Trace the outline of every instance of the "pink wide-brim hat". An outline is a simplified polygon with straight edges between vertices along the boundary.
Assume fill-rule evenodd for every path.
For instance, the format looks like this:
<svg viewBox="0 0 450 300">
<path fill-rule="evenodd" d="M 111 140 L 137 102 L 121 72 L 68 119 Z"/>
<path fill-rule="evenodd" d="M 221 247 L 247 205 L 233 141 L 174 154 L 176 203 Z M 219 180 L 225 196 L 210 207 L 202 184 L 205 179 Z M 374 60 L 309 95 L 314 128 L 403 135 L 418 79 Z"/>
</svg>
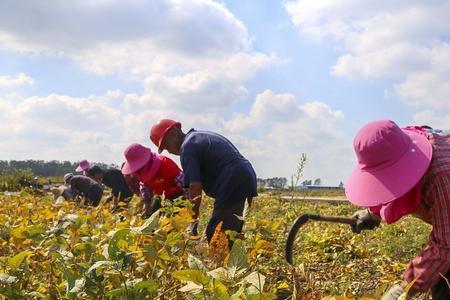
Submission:
<svg viewBox="0 0 450 300">
<path fill-rule="evenodd" d="M 86 170 L 90 168 L 91 165 L 89 161 L 85 160 L 81 160 L 79 163 L 79 164 L 76 169 L 76 172 L 81 172 Z"/>
<path fill-rule="evenodd" d="M 130 145 L 125 149 L 124 153 L 126 161 L 122 168 L 122 173 L 125 175 L 133 174 L 134 173 L 146 165 L 150 161 L 152 162 L 149 172 L 154 175 L 158 170 L 161 162 L 161 158 L 149 148 L 137 143 L 135 143 Z"/>
<path fill-rule="evenodd" d="M 357 165 L 349 178 L 345 187 L 346 196 L 353 204 L 366 207 L 371 207 L 388 203 L 404 195 L 419 182 L 429 167 L 432 157 L 432 147 L 425 135 L 412 130 L 399 128 L 392 120 L 380 120 L 365 125 L 357 134 L 354 140 L 354 149 L 358 160 Z"/>
</svg>

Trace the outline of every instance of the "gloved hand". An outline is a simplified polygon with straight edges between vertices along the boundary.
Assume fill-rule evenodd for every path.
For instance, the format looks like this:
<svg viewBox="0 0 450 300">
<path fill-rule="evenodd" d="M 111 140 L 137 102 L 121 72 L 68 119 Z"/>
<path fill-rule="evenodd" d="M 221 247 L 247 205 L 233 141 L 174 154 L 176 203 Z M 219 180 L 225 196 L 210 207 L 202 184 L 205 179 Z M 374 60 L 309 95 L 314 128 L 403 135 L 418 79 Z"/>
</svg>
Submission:
<svg viewBox="0 0 450 300">
<path fill-rule="evenodd" d="M 362 229 L 363 230 L 367 230 L 369 229 L 371 230 L 379 226 L 381 219 L 377 216 L 371 213 L 368 209 L 363 209 L 365 210 L 360 210 L 356 212 L 351 217 L 357 220 L 356 225 L 350 225 L 353 232 L 356 233 L 360 233 Z"/>
<path fill-rule="evenodd" d="M 393 286 L 382 296 L 381 300 L 397 300 L 402 295 L 404 291 L 402 287 L 398 284 Z"/>
</svg>

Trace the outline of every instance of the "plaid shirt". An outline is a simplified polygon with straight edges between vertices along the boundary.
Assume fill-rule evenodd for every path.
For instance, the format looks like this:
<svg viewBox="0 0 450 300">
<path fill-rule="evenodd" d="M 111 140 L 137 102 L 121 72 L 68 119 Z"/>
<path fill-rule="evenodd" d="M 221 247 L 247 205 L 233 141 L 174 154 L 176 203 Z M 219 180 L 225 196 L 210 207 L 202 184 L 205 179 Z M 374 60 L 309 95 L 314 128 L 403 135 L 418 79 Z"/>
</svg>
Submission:
<svg viewBox="0 0 450 300">
<path fill-rule="evenodd" d="M 412 289 L 417 292 L 424 292 L 436 285 L 450 269 L 450 135 L 442 136 L 435 134 L 429 134 L 428 137 L 433 147 L 433 156 L 431 164 L 427 172 L 422 179 L 422 201 L 419 213 L 421 218 L 432 225 L 432 231 L 429 238 L 429 243 L 411 263 L 404 273 L 404 277 L 405 281 L 410 282 L 416 279 Z"/>
</svg>

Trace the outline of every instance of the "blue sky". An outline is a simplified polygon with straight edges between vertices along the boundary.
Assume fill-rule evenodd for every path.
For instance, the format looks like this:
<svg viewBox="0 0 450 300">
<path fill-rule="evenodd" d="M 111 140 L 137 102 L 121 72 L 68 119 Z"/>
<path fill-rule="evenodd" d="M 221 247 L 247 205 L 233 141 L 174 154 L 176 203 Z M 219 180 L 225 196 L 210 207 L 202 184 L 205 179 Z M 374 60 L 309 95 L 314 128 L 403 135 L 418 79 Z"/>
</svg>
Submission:
<svg viewBox="0 0 450 300">
<path fill-rule="evenodd" d="M 2 159 L 90 160 L 119 163 L 123 160 L 123 150 L 130 142 L 141 142 L 151 147 L 147 129 L 160 117 L 171 117 L 181 121 L 185 129 L 192 127 L 217 131 L 230 138 L 253 164 L 259 177 L 290 176 L 301 152 L 308 156 L 305 178 L 321 178 L 325 184 L 336 184 L 346 180 L 353 166 L 352 138 L 361 126 L 376 119 L 394 119 L 399 125 L 428 124 L 437 128 L 450 128 L 450 57 L 449 30 L 446 21 L 450 15 L 450 4 L 445 1 L 407 1 L 329 0 L 253 1 L 167 0 L 118 2 L 81 0 L 76 2 L 29 1 L 26 5 L 15 1 L 1 1 L 0 7 L 0 137 L 3 141 L 0 153 Z"/>
</svg>

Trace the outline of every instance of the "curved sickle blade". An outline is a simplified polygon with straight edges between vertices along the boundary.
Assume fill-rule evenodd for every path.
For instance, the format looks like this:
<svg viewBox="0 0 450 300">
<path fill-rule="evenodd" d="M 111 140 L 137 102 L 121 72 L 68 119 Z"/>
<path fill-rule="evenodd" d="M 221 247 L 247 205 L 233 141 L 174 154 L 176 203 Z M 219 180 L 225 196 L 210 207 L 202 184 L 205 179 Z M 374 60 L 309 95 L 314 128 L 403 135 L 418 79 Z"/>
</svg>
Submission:
<svg viewBox="0 0 450 300">
<path fill-rule="evenodd" d="M 292 260 L 293 252 L 293 244 L 297 233 L 301 226 L 302 227 L 311 217 L 312 216 L 308 214 L 304 214 L 297 218 L 294 222 L 290 230 L 289 231 L 286 243 L 285 250 L 285 257 L 287 261 L 289 264 L 293 264 L 293 258 Z"/>
<path fill-rule="evenodd" d="M 285 250 L 285 257 L 288 263 L 293 264 L 293 258 L 292 260 L 293 252 L 293 244 L 297 233 L 300 228 L 309 220 L 316 220 L 329 222 L 336 223 L 340 223 L 352 225 L 356 225 L 356 219 L 344 217 L 326 216 L 317 215 L 313 214 L 304 214 L 297 218 L 294 222 L 288 234 Z"/>
</svg>

